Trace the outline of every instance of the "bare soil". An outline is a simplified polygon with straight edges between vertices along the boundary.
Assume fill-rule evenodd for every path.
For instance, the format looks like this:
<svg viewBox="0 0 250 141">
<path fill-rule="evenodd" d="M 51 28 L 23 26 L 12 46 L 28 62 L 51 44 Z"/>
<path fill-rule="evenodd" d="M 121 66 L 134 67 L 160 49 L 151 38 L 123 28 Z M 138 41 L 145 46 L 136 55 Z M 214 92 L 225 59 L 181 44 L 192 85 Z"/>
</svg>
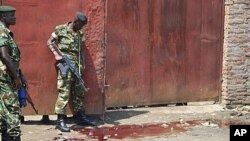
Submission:
<svg viewBox="0 0 250 141">
<path fill-rule="evenodd" d="M 25 122 L 21 125 L 22 133 L 22 141 L 62 141 L 67 140 L 72 141 L 95 140 L 99 141 L 103 140 L 114 141 L 119 140 L 154 141 L 209 141 L 213 140 L 220 141 L 229 141 L 229 124 L 250 124 L 250 120 L 249 107 L 242 107 L 242 109 L 230 110 L 231 111 L 224 109 L 221 105 L 209 103 L 188 103 L 188 106 L 179 106 L 171 105 L 160 107 L 148 107 L 134 108 L 132 107 L 124 109 L 118 108 L 114 110 L 107 110 L 105 114 L 96 120 L 98 123 L 98 127 L 78 126 L 74 123 L 71 117 L 73 115 L 68 115 L 67 121 L 67 125 L 73 129 L 70 133 L 63 133 L 55 129 L 56 115 L 49 115 L 50 121 L 48 124 L 40 122 L 42 116 L 25 116 Z M 157 133 L 158 129 L 162 129 Z"/>
</svg>

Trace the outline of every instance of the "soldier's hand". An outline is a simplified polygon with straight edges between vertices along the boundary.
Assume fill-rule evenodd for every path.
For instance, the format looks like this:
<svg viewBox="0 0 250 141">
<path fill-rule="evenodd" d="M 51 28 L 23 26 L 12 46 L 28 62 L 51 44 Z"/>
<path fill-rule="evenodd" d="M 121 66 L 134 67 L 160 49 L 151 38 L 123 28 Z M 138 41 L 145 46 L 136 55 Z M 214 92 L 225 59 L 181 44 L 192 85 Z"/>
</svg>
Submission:
<svg viewBox="0 0 250 141">
<path fill-rule="evenodd" d="M 15 80 L 14 78 L 14 89 L 19 89 L 22 85 L 20 78 L 16 78 Z"/>
<path fill-rule="evenodd" d="M 89 88 L 84 87 L 84 91 L 87 92 L 91 89 Z"/>
<path fill-rule="evenodd" d="M 21 77 L 21 82 L 23 82 L 23 84 L 22 85 L 27 88 L 25 89 L 28 89 L 28 83 L 24 75 L 19 76 Z"/>
<path fill-rule="evenodd" d="M 55 54 L 55 58 L 58 62 L 58 60 L 62 60 L 63 58 L 61 55 L 57 54 Z"/>
</svg>

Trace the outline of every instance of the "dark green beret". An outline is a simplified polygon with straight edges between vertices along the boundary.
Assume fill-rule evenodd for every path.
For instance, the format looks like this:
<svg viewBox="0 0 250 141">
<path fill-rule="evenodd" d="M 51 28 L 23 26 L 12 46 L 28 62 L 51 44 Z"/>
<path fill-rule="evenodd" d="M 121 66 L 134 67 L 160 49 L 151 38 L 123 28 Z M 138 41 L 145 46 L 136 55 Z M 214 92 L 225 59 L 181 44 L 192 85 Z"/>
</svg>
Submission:
<svg viewBox="0 0 250 141">
<path fill-rule="evenodd" d="M 85 24 L 87 23 L 87 19 L 86 15 L 81 12 L 76 12 L 76 18 Z"/>
<path fill-rule="evenodd" d="M 9 6 L 0 6 L 0 12 L 10 12 L 15 11 L 17 10 L 13 7 Z"/>
</svg>

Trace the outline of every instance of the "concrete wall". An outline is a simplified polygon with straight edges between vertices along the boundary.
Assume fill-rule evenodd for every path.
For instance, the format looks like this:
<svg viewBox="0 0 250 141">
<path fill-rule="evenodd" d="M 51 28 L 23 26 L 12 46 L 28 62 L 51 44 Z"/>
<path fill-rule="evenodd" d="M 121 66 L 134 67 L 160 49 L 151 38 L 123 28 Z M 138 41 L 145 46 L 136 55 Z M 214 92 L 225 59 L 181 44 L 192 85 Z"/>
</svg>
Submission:
<svg viewBox="0 0 250 141">
<path fill-rule="evenodd" d="M 243 104 L 250 104 L 250 0 L 225 0 L 225 12 L 224 35 L 223 58 L 222 78 L 223 82 L 222 83 L 222 103 L 228 108 L 235 108 Z"/>
</svg>

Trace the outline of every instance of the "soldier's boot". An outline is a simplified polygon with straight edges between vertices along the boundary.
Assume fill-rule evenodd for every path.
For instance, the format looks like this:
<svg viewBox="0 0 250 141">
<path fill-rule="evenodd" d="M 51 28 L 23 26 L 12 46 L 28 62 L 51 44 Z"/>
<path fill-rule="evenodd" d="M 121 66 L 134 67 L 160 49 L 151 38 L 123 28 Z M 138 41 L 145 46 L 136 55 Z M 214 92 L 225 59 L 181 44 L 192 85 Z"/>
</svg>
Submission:
<svg viewBox="0 0 250 141">
<path fill-rule="evenodd" d="M 88 118 L 84 112 L 77 112 L 77 114 L 75 115 L 77 122 L 78 125 L 86 125 L 93 126 L 97 126 L 96 121 L 95 123 L 92 119 Z"/>
<path fill-rule="evenodd" d="M 45 124 L 49 124 L 50 122 L 49 115 L 43 115 L 41 120 L 39 121 Z"/>
<path fill-rule="evenodd" d="M 2 140 L 3 141 L 10 141 L 10 138 L 6 130 L 4 131 L 3 131 L 1 136 Z"/>
<path fill-rule="evenodd" d="M 25 121 L 25 119 L 23 115 L 20 115 L 19 118 L 21 122 L 22 125 Z"/>
<path fill-rule="evenodd" d="M 21 137 L 19 136 L 13 136 L 15 137 L 11 136 L 10 137 L 10 141 L 21 141 Z"/>
<path fill-rule="evenodd" d="M 64 118 L 65 116 L 62 114 L 58 114 L 58 117 L 56 123 L 56 129 L 58 129 L 62 132 L 70 132 L 70 127 L 69 129 L 65 123 Z"/>
</svg>

